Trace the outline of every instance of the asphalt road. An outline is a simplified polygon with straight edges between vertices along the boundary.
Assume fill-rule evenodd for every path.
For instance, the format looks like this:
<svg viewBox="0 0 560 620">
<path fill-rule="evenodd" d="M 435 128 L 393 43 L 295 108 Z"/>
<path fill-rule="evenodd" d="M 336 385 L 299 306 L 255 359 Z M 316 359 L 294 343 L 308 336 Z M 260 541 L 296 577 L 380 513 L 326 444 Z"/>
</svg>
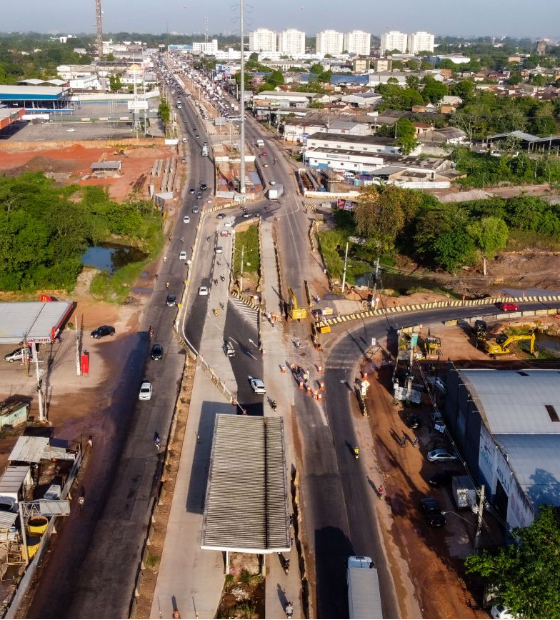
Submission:
<svg viewBox="0 0 560 620">
<path fill-rule="evenodd" d="M 184 354 L 172 333 L 176 310 L 168 307 L 165 302 L 168 292 L 180 298 L 187 268 L 184 262 L 179 260 L 179 252 L 185 248 L 189 254 L 195 237 L 195 227 L 200 215 L 191 214 L 192 206 L 197 203 L 195 196 L 187 195 L 169 243 L 166 261 L 161 263 L 159 278 L 154 283 L 154 292 L 146 307 L 142 333 L 127 336 L 126 347 L 121 346 L 118 353 L 111 353 L 114 343 L 107 343 L 106 350 L 108 359 L 127 351 L 127 359 L 114 371 L 121 374 L 113 389 L 111 407 L 105 413 L 101 436 L 94 436 L 94 452 L 92 460 L 85 473 L 86 505 L 82 512 L 74 511 L 60 527 L 27 616 L 41 618 L 110 618 L 127 617 L 146 529 L 146 517 L 150 503 L 156 492 L 155 483 L 162 466 L 161 455 L 157 455 L 152 440 L 156 430 L 165 441 L 169 429 L 184 363 Z M 204 134 L 200 128 L 200 141 L 189 139 L 189 177 L 191 186 L 197 188 L 202 181 L 211 186 L 214 177 L 212 163 L 199 155 Z M 146 362 L 151 344 L 147 334 L 150 324 L 155 330 L 154 342 L 162 344 L 165 350 L 163 361 Z M 151 380 L 155 395 L 150 402 L 138 402 L 138 390 L 142 379 Z M 194 124 L 200 125 L 194 113 L 188 106 L 183 111 L 191 131 Z M 182 216 L 189 213 L 191 224 L 183 224 Z"/>
</svg>

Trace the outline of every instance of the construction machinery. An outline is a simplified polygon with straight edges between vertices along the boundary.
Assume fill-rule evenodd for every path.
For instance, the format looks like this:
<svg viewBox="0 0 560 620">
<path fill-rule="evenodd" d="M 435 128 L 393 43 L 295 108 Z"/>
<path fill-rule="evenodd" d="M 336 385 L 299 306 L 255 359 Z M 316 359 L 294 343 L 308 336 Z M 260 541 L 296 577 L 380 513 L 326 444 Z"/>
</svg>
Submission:
<svg viewBox="0 0 560 620">
<path fill-rule="evenodd" d="M 535 333 L 532 332 L 527 334 L 513 335 L 503 339 L 503 335 L 490 339 L 485 342 L 485 351 L 491 356 L 507 354 L 511 353 L 509 346 L 514 342 L 525 341 L 530 341 L 530 353 L 534 355 Z"/>
<path fill-rule="evenodd" d="M 477 348 L 485 343 L 487 339 L 487 325 L 485 321 L 477 318 L 472 328 L 472 334 L 474 341 L 474 343 Z"/>
<path fill-rule="evenodd" d="M 292 289 L 288 287 L 288 292 L 290 303 L 289 311 L 289 315 L 291 319 L 307 319 L 307 310 L 298 306 L 297 300 L 295 295 Z"/>
<path fill-rule="evenodd" d="M 433 356 L 439 357 L 442 353 L 441 348 L 441 339 L 438 337 L 430 335 L 423 337 L 424 353 L 426 358 Z"/>
</svg>

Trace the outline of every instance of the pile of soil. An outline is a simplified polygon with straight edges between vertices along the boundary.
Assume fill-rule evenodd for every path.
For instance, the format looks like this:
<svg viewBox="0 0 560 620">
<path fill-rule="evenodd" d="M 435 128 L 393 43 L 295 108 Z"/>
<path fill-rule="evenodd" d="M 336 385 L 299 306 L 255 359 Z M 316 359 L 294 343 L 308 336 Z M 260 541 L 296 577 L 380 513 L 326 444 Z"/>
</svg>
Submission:
<svg viewBox="0 0 560 620">
<path fill-rule="evenodd" d="M 24 173 L 32 172 L 55 173 L 68 173 L 80 170 L 83 166 L 83 162 L 72 159 L 53 159 L 44 155 L 36 155 L 24 164 L 16 167 L 5 170 L 3 174 L 10 177 L 17 177 Z"/>
</svg>

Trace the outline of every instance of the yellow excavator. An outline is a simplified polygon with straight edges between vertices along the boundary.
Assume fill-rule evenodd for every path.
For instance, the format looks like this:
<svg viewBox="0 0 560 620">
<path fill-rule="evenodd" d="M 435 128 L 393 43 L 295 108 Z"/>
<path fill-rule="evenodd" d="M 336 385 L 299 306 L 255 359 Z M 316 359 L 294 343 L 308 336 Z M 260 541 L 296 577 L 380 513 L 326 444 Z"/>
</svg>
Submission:
<svg viewBox="0 0 560 620">
<path fill-rule="evenodd" d="M 290 305 L 289 314 L 290 318 L 296 320 L 303 319 L 307 318 L 307 310 L 304 308 L 299 308 L 296 297 L 292 289 L 288 287 L 288 293 L 290 301 Z"/>
<path fill-rule="evenodd" d="M 535 333 L 532 332 L 528 334 L 513 335 L 506 338 L 502 337 L 493 338 L 485 341 L 485 351 L 491 356 L 506 354 L 511 352 L 509 347 L 512 343 L 522 341 L 530 341 L 530 353 L 534 355 Z"/>
</svg>

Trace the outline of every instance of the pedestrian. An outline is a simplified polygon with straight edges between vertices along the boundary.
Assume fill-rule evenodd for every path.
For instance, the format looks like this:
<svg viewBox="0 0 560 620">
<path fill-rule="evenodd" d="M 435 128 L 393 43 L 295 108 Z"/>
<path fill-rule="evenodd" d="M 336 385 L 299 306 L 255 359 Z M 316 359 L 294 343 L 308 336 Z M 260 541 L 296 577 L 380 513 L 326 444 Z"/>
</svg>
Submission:
<svg viewBox="0 0 560 620">
<path fill-rule="evenodd" d="M 87 442 L 88 447 L 91 449 L 93 448 L 93 439 L 92 435 L 90 435 Z"/>
<path fill-rule="evenodd" d="M 406 435 L 402 435 L 404 436 L 401 438 L 400 437 L 400 442 L 401 448 L 405 448 L 406 446 Z"/>
<path fill-rule="evenodd" d="M 412 443 L 413 447 L 417 447 L 419 442 L 418 438 L 419 437 L 415 436 L 413 441 Z"/>
</svg>

